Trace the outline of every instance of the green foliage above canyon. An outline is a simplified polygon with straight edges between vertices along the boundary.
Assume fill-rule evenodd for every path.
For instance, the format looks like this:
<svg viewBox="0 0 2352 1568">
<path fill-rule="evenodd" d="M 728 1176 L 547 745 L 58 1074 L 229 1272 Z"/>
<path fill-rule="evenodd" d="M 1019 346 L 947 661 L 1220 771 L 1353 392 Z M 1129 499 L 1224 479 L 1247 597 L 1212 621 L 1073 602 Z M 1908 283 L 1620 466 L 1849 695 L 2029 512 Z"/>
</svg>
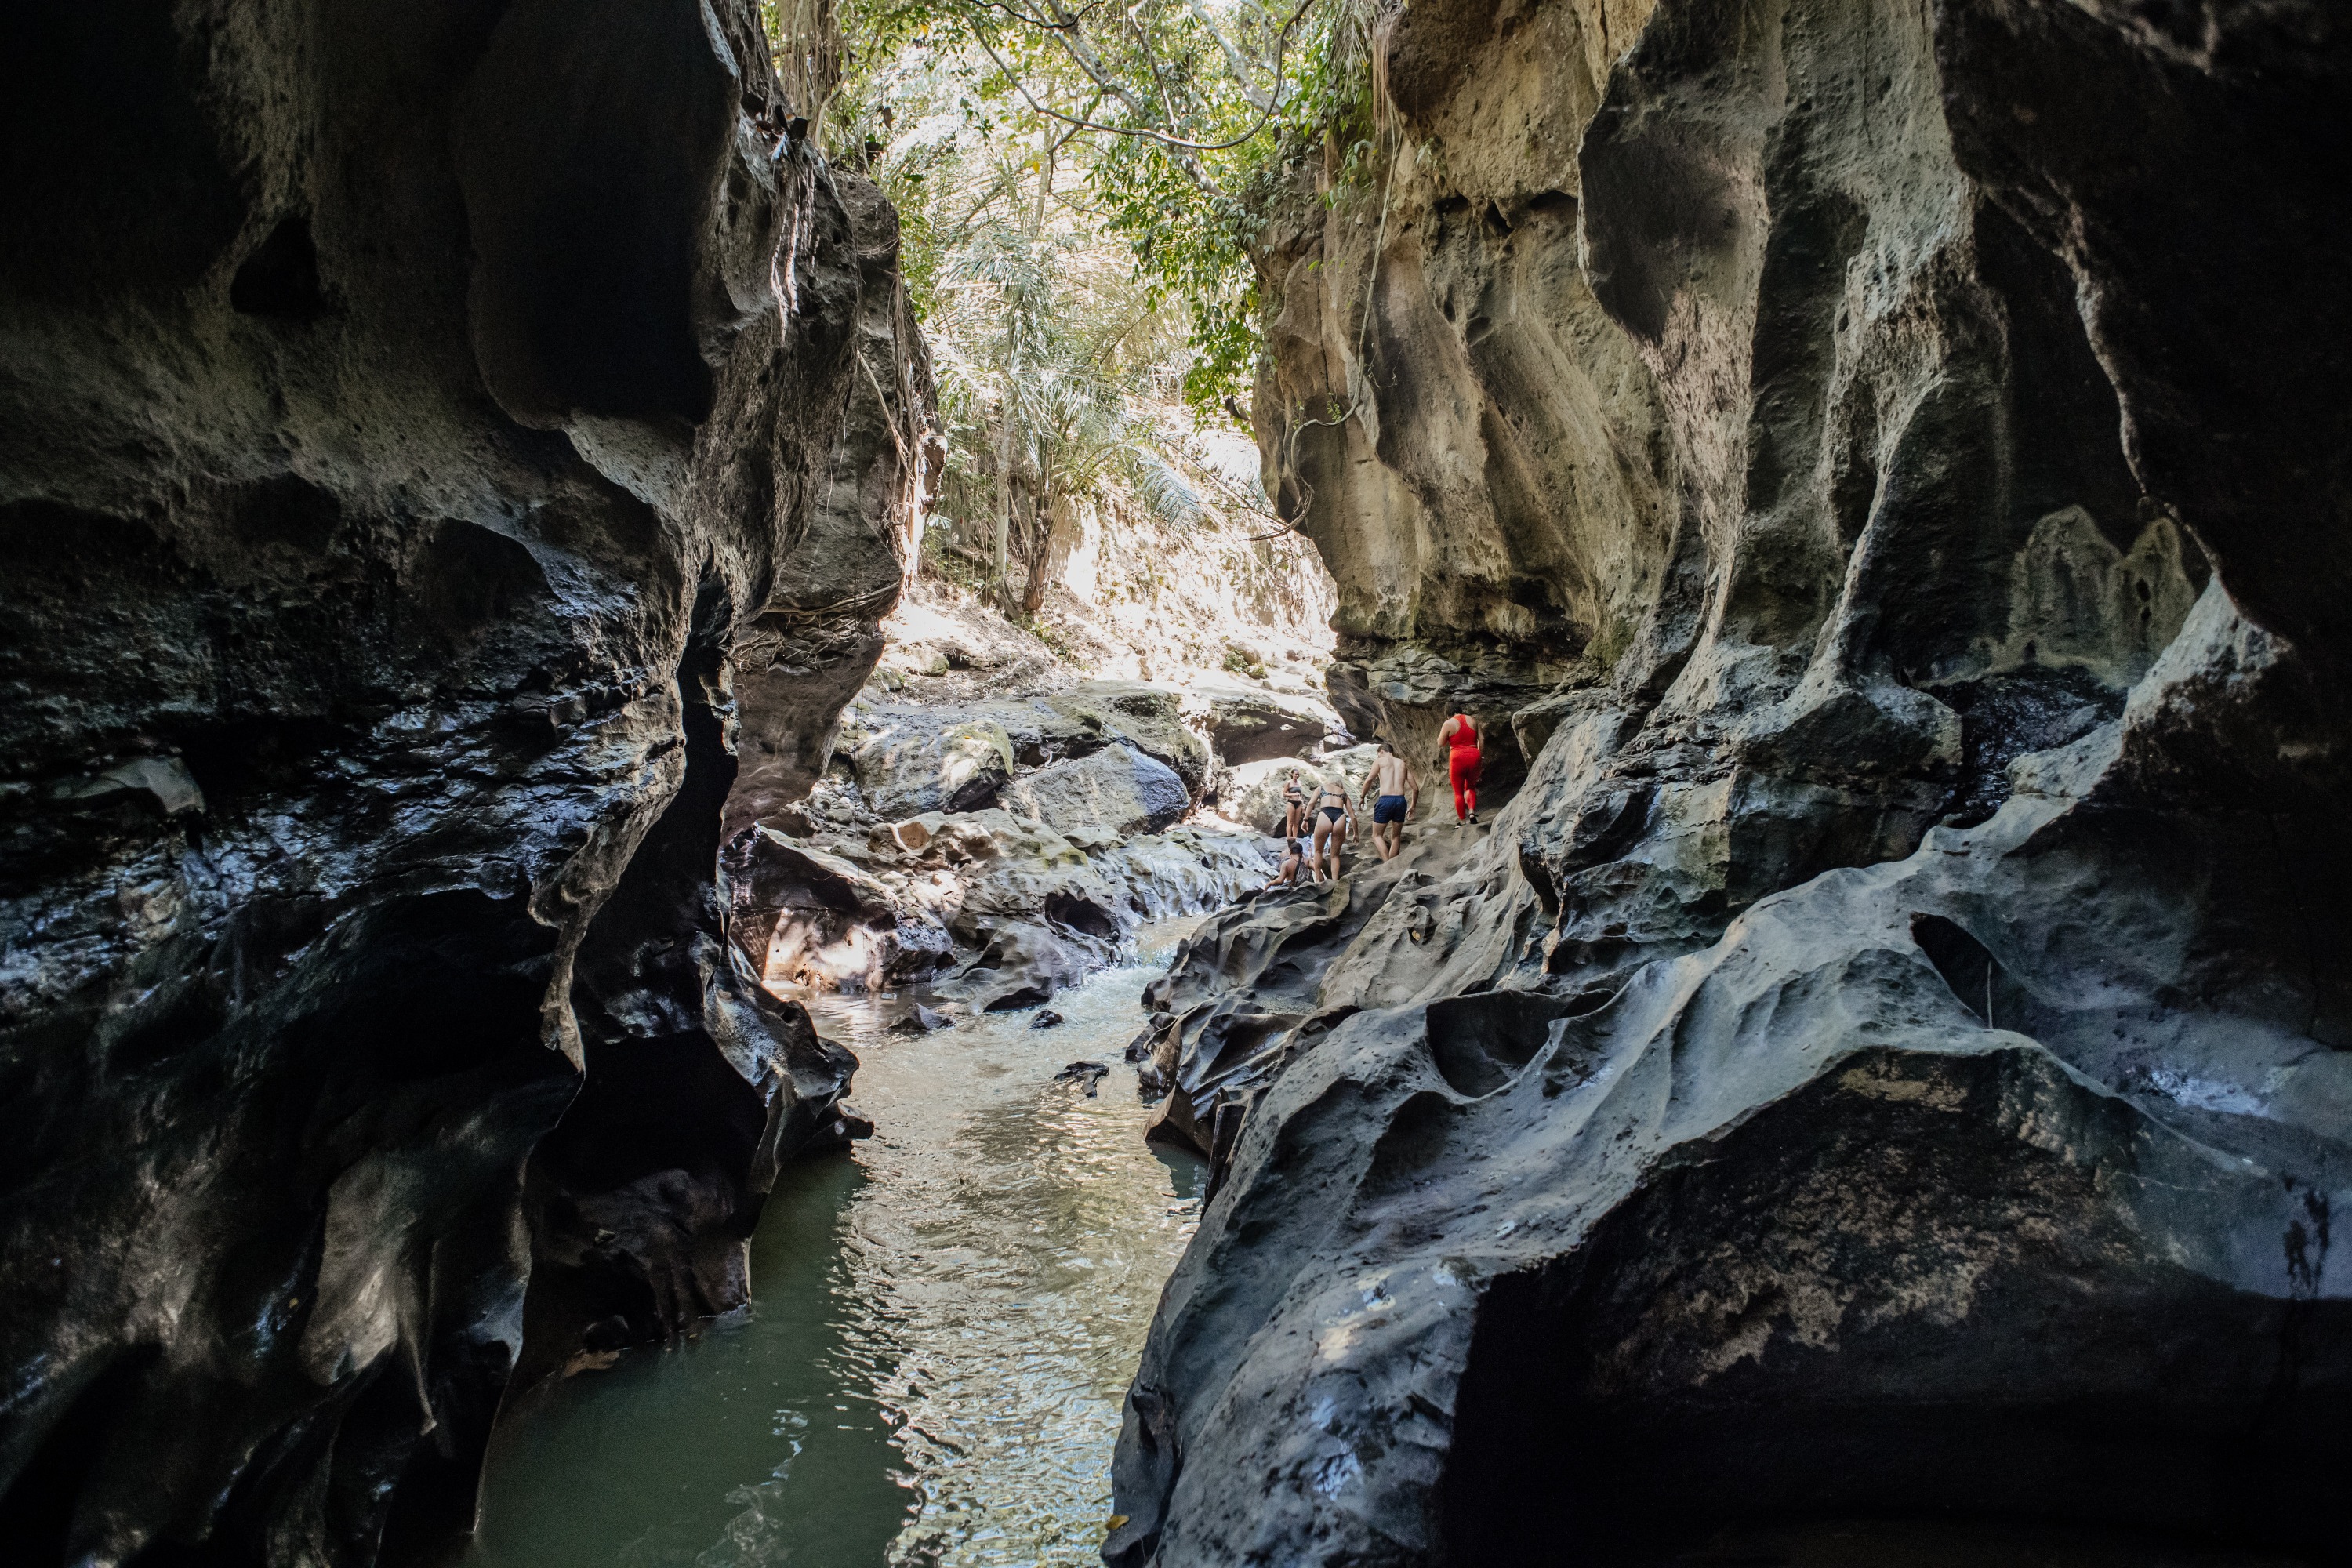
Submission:
<svg viewBox="0 0 2352 1568">
<path fill-rule="evenodd" d="M 1008 613 L 1034 616 L 1081 511 L 1108 505 L 1161 527 L 1199 524 L 1277 530 L 1234 427 L 1261 350 L 1260 303 L 1251 250 L 1270 192 L 1299 149 L 1368 121 L 1374 8 L 1369 0 L 1152 0 L 1122 12 L 1050 0 L 1033 9 L 967 0 L 859 0 L 838 10 L 817 0 L 772 0 L 763 9 L 782 75 L 831 160 L 871 174 L 899 210 L 907 285 L 935 355 L 950 460 L 936 507 L 962 545 L 984 558 Z"/>
</svg>

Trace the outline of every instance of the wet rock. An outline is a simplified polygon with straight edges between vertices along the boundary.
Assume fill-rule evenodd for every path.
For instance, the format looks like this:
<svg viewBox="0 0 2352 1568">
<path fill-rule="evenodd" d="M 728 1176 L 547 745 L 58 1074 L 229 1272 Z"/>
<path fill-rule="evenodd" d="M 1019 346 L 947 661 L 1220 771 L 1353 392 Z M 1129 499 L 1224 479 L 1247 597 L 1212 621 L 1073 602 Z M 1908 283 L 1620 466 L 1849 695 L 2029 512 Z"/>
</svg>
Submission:
<svg viewBox="0 0 2352 1568">
<path fill-rule="evenodd" d="M 1179 945 L 1167 972 L 1146 986 L 1142 1002 L 1154 1019 L 1129 1053 L 1141 1063 L 1140 1089 L 1146 1100 L 1167 1100 L 1148 1132 L 1151 1137 L 1185 1143 L 1213 1162 L 1213 1179 L 1220 1179 L 1250 1100 L 1297 1049 L 1368 1004 L 1386 1005 L 1444 984 L 1451 955 L 1397 954 L 1394 936 L 1428 900 L 1446 900 L 1454 931 L 1461 930 L 1469 900 L 1444 879 L 1473 852 L 1476 840 L 1450 834 L 1411 837 L 1394 861 L 1362 858 L 1339 883 L 1258 890 L 1216 915 Z"/>
<path fill-rule="evenodd" d="M 757 831 L 737 839 L 727 858 L 735 907 L 730 926 L 747 962 L 773 984 L 873 991 L 933 980 L 956 1003 L 979 1007 L 1017 993 L 1032 1005 L 1115 959 L 1121 943 L 1144 921 L 1212 907 L 1265 876 L 1264 853 L 1255 841 L 1225 828 L 1181 826 L 1163 834 L 1127 837 L 1106 829 L 1071 827 L 1067 836 L 999 808 L 960 814 L 931 813 L 902 823 L 861 827 L 854 819 L 797 841 Z"/>
<path fill-rule="evenodd" d="M 1182 816 L 1191 805 L 1184 781 L 1154 758 L 1116 744 L 1083 759 L 1058 763 L 1024 777 L 1003 792 L 1005 808 L 1013 815 L 1057 830 L 1095 829 L 1119 835 L 1158 833 Z"/>
<path fill-rule="evenodd" d="M 873 660 L 919 473 L 928 380 L 896 275 L 896 222 L 871 183 L 776 146 L 747 110 L 779 93 L 751 7 L 511 5 L 483 12 L 431 1 L 381 12 L 56 9 L 0 23 L 12 114 L 0 245 L 0 438 L 8 480 L 0 531 L 0 1064 L 10 1203 L 0 1228 L 1 1526 L 18 1562 L 371 1563 L 445 1557 L 470 1527 L 490 1420 L 514 1382 L 567 1363 L 590 1327 L 606 1350 L 742 1303 L 744 1245 L 778 1164 L 823 1133 L 854 1065 L 733 961 L 711 879 L 737 785 L 787 788 Z"/>
<path fill-rule="evenodd" d="M 730 932 L 738 948 L 763 978 L 781 967 L 788 976 L 819 967 L 833 983 L 877 991 L 921 981 L 947 963 L 953 944 L 942 922 L 919 907 L 907 907 L 898 892 L 844 855 L 828 851 L 829 835 L 793 841 L 761 826 L 737 842 L 729 858 L 730 894 L 736 904 Z"/>
<path fill-rule="evenodd" d="M 832 1118 L 818 1128 L 803 1150 L 803 1154 L 812 1155 L 845 1152 L 851 1142 L 870 1138 L 876 1130 L 874 1121 L 859 1114 L 845 1103 L 835 1102 Z"/>
<path fill-rule="evenodd" d="M 1300 174 L 1259 256 L 1274 320 L 1255 413 L 1271 472 L 1339 584 L 1337 708 L 1407 742 L 1456 692 L 1527 760 L 1524 783 L 1458 863 L 1255 899 L 1204 927 L 1150 994 L 1144 1083 L 1166 1097 L 1155 1131 L 1210 1154 L 1214 1194 L 1162 1305 L 1125 1415 L 1106 1559 L 1113 1564 L 1805 1562 L 1925 1550 L 1898 1521 L 1932 1519 L 1948 1561 L 2326 1558 L 2333 1538 L 2298 1502 L 2342 1458 L 2352 1383 L 2342 1299 L 2313 1262 L 2347 1187 L 2352 995 L 2323 962 L 2352 932 L 2339 619 L 2312 607 L 2347 588 L 2325 461 L 2344 408 L 2286 407 L 2265 366 L 2301 363 L 2345 306 L 2319 257 L 2346 217 L 2315 184 L 2350 68 L 2305 5 L 2179 35 L 2115 9 L 1802 4 L 1763 19 L 1670 0 L 1654 6 L 1415 5 L 1390 30 L 1385 79 L 1412 156 L 1360 198 Z M 2228 243 L 2177 226 L 2188 210 L 2242 212 Z M 1309 428 L 1342 374 L 1356 413 Z M 2313 1351 L 2277 1382 L 2281 1336 Z"/>
<path fill-rule="evenodd" d="M 625 1317 L 615 1314 L 588 1325 L 580 1335 L 582 1349 L 592 1355 L 602 1356 L 625 1348 L 634 1342 L 628 1322 Z M 601 1364 L 607 1365 L 612 1363 L 608 1361 Z"/>
<path fill-rule="evenodd" d="M 914 1005 L 908 1014 L 889 1026 L 892 1033 L 909 1035 L 920 1035 L 953 1027 L 954 1020 L 950 1015 L 919 1003 Z"/>
<path fill-rule="evenodd" d="M 1029 1026 L 1033 1030 L 1057 1026 L 1066 1021 L 1062 1015 L 1047 1007 L 1042 1010 L 1033 1017 Z"/>
<path fill-rule="evenodd" d="M 1910 858 L 1817 878 L 1743 914 L 1704 952 L 1650 963 L 1602 988 L 1465 989 L 1465 967 L 1360 1010 L 1341 1001 L 1388 963 L 1368 933 L 1415 885 L 1401 876 L 1354 933 L 1335 899 L 1224 917 L 1193 939 L 1151 1000 L 1192 1008 L 1160 1131 L 1227 1161 L 1198 1247 L 1180 1268 L 1130 1405 L 1120 1485 L 1162 1508 L 1155 1561 L 1200 1561 L 1268 1531 L 1378 1532 L 1403 1560 L 1515 1560 L 1553 1527 L 1517 1504 L 1572 1475 L 1580 1513 L 1613 1562 L 1690 1550 L 1790 1508 L 1832 1519 L 1881 1506 L 1967 1515 L 2026 1495 L 2063 1514 L 2054 1467 L 2094 1462 L 2132 1479 L 2067 1516 L 2086 1527 L 2211 1534 L 2276 1552 L 2309 1549 L 2279 1500 L 2305 1485 L 2352 1394 L 2352 1357 L 2307 1361 L 2285 1426 L 2248 1471 L 2223 1431 L 2180 1410 L 2251 1410 L 2270 1399 L 2266 1356 L 2217 1354 L 2185 1394 L 2143 1359 L 2178 1338 L 2252 1352 L 2307 1303 L 2308 1237 L 2335 1202 L 2345 1102 L 2303 1091 L 2294 1074 L 2337 1068 L 2301 1030 L 2352 1017 L 2332 987 L 2284 1011 L 2262 997 L 2263 958 L 2301 940 L 2298 916 L 2214 893 L 2217 868 L 2246 868 L 2214 748 L 2248 723 L 2290 738 L 2332 723 L 2333 699 L 2212 593 L 2120 721 L 2014 764 L 2010 803 L 1979 827 L 1936 829 Z M 2344 782 L 2336 761 L 2260 764 L 2266 795 L 2315 806 Z M 1447 1468 L 1365 1438 L 1446 1409 Z M 1335 1508 L 1318 1467 L 1346 1454 L 1359 1504 Z M 1301 1478 L 1240 1505 L 1223 1489 L 1240 1475 Z M 2153 921 L 2175 935 L 2125 960 L 2117 931 Z M 1237 1072 L 1298 1016 L 1273 1071 Z M 2143 1478 L 2187 1473 L 2227 1481 L 2195 1496 Z M 1192 1382 L 1168 1359 L 1180 1349 L 1215 1374 Z M 1292 1329 L 1319 1347 L 1312 1358 L 1276 1350 Z M 1234 1284 L 1282 1279 L 1278 1303 Z M 2104 1413 L 2053 1426 L 2055 1407 Z M 1282 1413 L 1234 1426 L 1233 1407 Z"/>
<path fill-rule="evenodd" d="M 1076 984 L 1103 961 L 1088 938 L 1067 929 L 1024 922 L 997 927 L 978 956 L 949 984 L 958 994 L 970 996 L 979 1011 L 991 1013 L 1024 1010 L 1043 1005 L 1055 993 Z"/>
<path fill-rule="evenodd" d="M 1056 1074 L 1056 1081 L 1066 1081 L 1083 1086 L 1087 1098 L 1096 1098 L 1100 1081 L 1110 1071 L 1105 1064 L 1090 1061 L 1071 1062 Z"/>
</svg>

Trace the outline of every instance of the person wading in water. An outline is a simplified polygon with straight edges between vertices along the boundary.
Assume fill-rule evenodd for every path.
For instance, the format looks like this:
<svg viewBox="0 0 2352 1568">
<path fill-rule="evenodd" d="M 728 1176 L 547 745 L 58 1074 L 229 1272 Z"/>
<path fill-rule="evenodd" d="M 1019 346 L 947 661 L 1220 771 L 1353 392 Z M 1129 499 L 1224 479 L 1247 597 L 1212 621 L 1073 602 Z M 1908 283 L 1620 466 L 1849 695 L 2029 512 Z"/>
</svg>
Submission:
<svg viewBox="0 0 2352 1568">
<path fill-rule="evenodd" d="M 1392 859 L 1401 850 L 1402 826 L 1417 802 L 1417 781 L 1412 768 L 1386 740 L 1382 740 L 1363 789 L 1363 797 L 1374 801 L 1370 843 L 1382 859 Z"/>
<path fill-rule="evenodd" d="M 1465 712 L 1457 710 L 1442 727 L 1438 738 L 1448 753 L 1448 774 L 1454 794 L 1458 823 L 1477 824 L 1476 784 L 1482 760 L 1478 731 Z"/>
<path fill-rule="evenodd" d="M 1352 816 L 1351 805 L 1344 788 L 1326 781 L 1316 798 L 1308 866 L 1318 880 L 1337 881 L 1340 874 L 1340 853 L 1345 836 L 1345 825 Z M 1328 854 L 1328 875 L 1324 858 Z"/>
</svg>

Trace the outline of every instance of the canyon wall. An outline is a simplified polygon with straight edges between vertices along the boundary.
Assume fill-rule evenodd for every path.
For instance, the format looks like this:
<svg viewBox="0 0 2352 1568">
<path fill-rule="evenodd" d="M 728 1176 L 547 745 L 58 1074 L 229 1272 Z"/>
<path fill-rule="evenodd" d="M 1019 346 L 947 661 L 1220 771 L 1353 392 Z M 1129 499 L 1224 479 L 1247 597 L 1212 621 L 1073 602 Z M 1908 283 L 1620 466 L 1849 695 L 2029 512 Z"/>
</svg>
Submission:
<svg viewBox="0 0 2352 1568">
<path fill-rule="evenodd" d="M 470 1528 L 482 1444 L 517 1365 L 646 1335 L 742 1301 L 744 1240 L 778 1160 L 845 1131 L 834 1106 L 854 1065 L 730 958 L 716 869 L 724 835 L 806 784 L 878 651 L 929 443 L 927 367 L 897 279 L 895 216 L 872 187 L 811 155 L 748 4 L 313 0 L 269 5 L 110 3 L 21 6 L 0 26 L 5 217 L 0 224 L 0 1059 L 5 1200 L 0 1228 L 0 1525 L 12 1562 L 355 1563 L 419 1560 Z"/>
<path fill-rule="evenodd" d="M 1516 795 L 1484 837 L 1446 826 L 1344 892 L 1264 896 L 1205 927 L 1155 992 L 1157 1058 L 1216 1163 L 1216 1194 L 1155 1323 L 1121 1442 L 1112 1563 L 1902 1563 L 2333 1560 L 2334 1525 L 2309 1503 L 2346 1458 L 2352 1344 L 2330 1220 L 2352 1174 L 2352 1003 L 2335 957 L 2352 932 L 2345 745 L 2347 405 L 2329 389 L 2348 308 L 2332 279 L 2352 213 L 2334 184 L 2352 128 L 2352 37 L 2326 8 L 1987 0 L 1664 0 L 1653 5 L 1440 0 L 1385 21 L 1381 145 L 1351 169 L 1339 145 L 1297 163 L 1262 255 L 1274 325 L 1255 410 L 1270 481 L 1340 586 L 1339 696 L 1429 766 L 1436 721 L 1457 700 L 1513 742 L 1495 782 Z"/>
</svg>

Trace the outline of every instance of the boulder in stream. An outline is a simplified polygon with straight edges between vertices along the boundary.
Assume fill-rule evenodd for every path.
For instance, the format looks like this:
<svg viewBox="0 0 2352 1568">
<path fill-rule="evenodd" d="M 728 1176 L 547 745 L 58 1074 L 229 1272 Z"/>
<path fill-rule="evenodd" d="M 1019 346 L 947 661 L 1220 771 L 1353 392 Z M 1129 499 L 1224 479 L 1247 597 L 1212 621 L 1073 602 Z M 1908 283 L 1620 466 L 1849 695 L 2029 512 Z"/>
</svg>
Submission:
<svg viewBox="0 0 2352 1568">
<path fill-rule="evenodd" d="M 1208 743 L 1186 724 L 1186 693 L 1180 688 L 1139 681 L 1088 680 L 1045 699 L 1046 707 L 1102 737 L 1105 743 L 1116 741 L 1167 767 L 1181 779 L 1189 803 L 1200 800 L 1214 762 Z"/>
<path fill-rule="evenodd" d="M 1183 780 L 1173 771 L 1150 756 L 1118 743 L 1081 759 L 1061 762 L 1023 777 L 1003 791 L 1004 806 L 1013 814 L 1060 831 L 1096 829 L 1118 835 L 1157 833 L 1183 816 L 1192 803 Z"/>
<path fill-rule="evenodd" d="M 1012 739 L 1003 725 L 986 718 L 912 716 L 896 710 L 887 720 L 866 716 L 853 733 L 855 745 L 844 754 L 871 809 L 885 817 L 900 818 L 932 811 L 966 812 L 992 805 L 1013 773 L 1015 761 Z"/>
<path fill-rule="evenodd" d="M 1278 758 L 1319 756 L 1328 737 L 1346 738 L 1346 727 L 1329 704 L 1313 697 L 1237 681 L 1202 679 L 1191 687 L 1191 700 L 1206 707 L 1202 726 L 1220 761 L 1229 766 Z"/>
</svg>

